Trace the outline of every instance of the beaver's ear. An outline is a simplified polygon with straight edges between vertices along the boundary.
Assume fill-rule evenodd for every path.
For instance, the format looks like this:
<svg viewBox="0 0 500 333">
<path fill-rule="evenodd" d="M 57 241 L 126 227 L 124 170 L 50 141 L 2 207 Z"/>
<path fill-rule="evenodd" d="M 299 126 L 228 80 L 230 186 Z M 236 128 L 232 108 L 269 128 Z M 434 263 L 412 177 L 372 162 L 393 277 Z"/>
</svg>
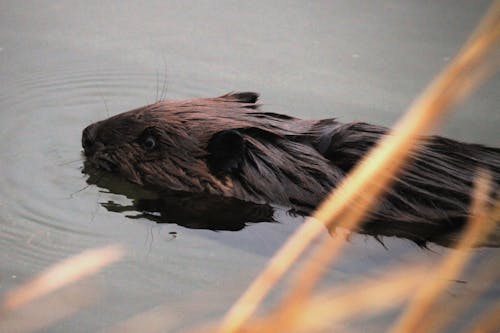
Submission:
<svg viewBox="0 0 500 333">
<path fill-rule="evenodd" d="M 209 141 L 207 148 L 208 153 L 207 160 L 209 168 L 216 174 L 221 174 L 234 172 L 238 170 L 243 162 L 245 154 L 246 146 L 244 138 L 241 133 L 236 130 L 224 130 L 214 134 Z"/>
<path fill-rule="evenodd" d="M 247 103 L 251 104 L 256 103 L 259 97 L 259 94 L 254 92 L 234 92 L 218 97 L 232 102 Z"/>
</svg>

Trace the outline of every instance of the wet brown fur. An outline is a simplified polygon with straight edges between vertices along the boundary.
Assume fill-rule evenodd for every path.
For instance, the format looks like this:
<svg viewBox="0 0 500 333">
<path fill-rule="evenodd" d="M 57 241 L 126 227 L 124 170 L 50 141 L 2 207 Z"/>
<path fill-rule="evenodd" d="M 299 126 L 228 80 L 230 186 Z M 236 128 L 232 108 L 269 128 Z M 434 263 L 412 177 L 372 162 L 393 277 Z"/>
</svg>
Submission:
<svg viewBox="0 0 500 333">
<path fill-rule="evenodd" d="M 91 125 L 84 130 L 82 141 L 88 159 L 97 166 L 120 174 L 131 182 L 154 189 L 204 193 L 234 198 L 257 203 L 272 203 L 310 212 L 388 130 L 383 127 L 359 122 L 344 124 L 333 119 L 305 120 L 260 110 L 255 93 L 232 93 L 220 97 L 179 101 L 163 101 L 121 114 Z M 493 176 L 495 194 L 500 180 L 500 149 L 463 143 L 437 136 L 422 138 L 421 150 L 413 154 L 411 163 L 397 178 L 363 228 L 367 231 L 384 228 L 384 235 L 397 235 L 424 242 L 439 234 L 457 232 L 468 218 L 472 182 L 479 167 L 489 169 Z M 145 149 L 145 141 L 152 137 L 155 143 L 154 149 Z M 413 229 L 426 230 L 416 237 Z"/>
</svg>

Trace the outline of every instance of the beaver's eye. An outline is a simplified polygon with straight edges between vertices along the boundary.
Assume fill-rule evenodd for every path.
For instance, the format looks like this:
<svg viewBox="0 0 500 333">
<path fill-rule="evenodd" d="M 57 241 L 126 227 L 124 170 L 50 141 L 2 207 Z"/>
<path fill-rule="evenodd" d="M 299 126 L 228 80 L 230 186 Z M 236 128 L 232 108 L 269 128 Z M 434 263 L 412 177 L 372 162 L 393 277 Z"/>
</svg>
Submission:
<svg viewBox="0 0 500 333">
<path fill-rule="evenodd" d="M 153 150 L 156 146 L 156 139 L 152 136 L 150 135 L 146 137 L 143 142 L 143 146 L 146 150 L 150 151 Z"/>
</svg>

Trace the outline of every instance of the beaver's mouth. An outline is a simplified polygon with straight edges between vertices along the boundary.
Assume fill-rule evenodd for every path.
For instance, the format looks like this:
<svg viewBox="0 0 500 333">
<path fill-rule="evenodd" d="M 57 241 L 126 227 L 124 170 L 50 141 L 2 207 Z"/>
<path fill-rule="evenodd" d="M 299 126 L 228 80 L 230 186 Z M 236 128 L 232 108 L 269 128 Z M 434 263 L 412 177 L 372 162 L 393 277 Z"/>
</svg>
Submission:
<svg viewBox="0 0 500 333">
<path fill-rule="evenodd" d="M 117 170 L 117 164 L 108 157 L 102 156 L 104 157 L 99 157 L 96 161 L 96 165 L 100 168 L 101 168 L 109 172 L 113 172 Z"/>
<path fill-rule="evenodd" d="M 102 169 L 109 172 L 116 172 L 118 168 L 118 166 L 117 162 L 112 159 L 108 154 L 101 154 L 97 153 L 92 156 L 87 156 L 87 160 L 92 164 L 99 169 Z"/>
</svg>

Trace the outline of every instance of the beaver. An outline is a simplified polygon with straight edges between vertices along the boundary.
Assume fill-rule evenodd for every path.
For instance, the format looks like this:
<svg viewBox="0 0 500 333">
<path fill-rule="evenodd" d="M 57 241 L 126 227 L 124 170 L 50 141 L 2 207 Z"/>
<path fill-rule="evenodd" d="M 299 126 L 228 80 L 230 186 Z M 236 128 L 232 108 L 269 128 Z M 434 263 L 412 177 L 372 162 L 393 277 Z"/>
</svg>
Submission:
<svg viewBox="0 0 500 333">
<path fill-rule="evenodd" d="M 311 212 L 388 130 L 384 127 L 361 122 L 341 123 L 335 119 L 305 120 L 283 114 L 263 111 L 258 101 L 259 94 L 252 92 L 236 92 L 213 98 L 203 98 L 178 101 L 166 100 L 116 115 L 90 125 L 82 131 L 82 144 L 87 160 L 98 168 L 117 174 L 131 182 L 156 191 L 167 190 L 233 198 L 258 204 L 269 203 L 289 207 L 306 214 Z M 412 153 L 409 164 L 398 175 L 361 227 L 366 232 L 386 230 L 383 234 L 409 238 L 415 241 L 426 242 L 444 234 L 456 234 L 468 220 L 474 178 L 479 168 L 489 169 L 493 180 L 492 197 L 498 197 L 500 174 L 500 149 L 477 144 L 464 143 L 439 136 L 427 136 L 420 139 L 420 149 Z M 416 230 L 426 230 L 420 236 Z"/>
</svg>

